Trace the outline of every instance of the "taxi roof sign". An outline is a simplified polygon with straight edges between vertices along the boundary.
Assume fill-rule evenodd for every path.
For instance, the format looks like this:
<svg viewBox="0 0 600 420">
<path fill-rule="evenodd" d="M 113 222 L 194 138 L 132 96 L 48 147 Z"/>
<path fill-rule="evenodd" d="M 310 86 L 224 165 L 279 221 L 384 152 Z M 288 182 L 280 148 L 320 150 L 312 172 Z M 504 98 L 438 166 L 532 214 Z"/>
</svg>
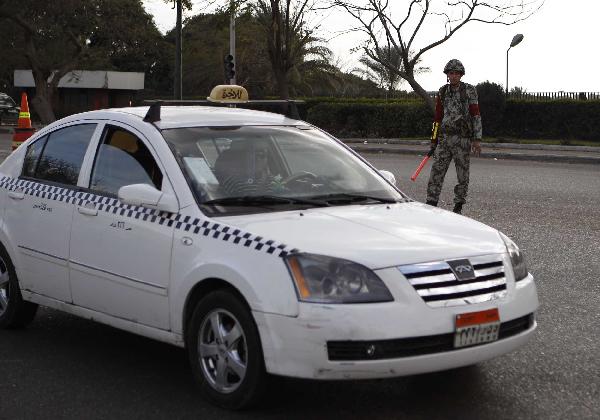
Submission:
<svg viewBox="0 0 600 420">
<path fill-rule="evenodd" d="M 209 97 L 206 99 L 211 102 L 224 103 L 247 103 L 249 100 L 249 96 L 247 91 L 244 87 L 237 85 L 216 85 L 212 90 Z"/>
</svg>

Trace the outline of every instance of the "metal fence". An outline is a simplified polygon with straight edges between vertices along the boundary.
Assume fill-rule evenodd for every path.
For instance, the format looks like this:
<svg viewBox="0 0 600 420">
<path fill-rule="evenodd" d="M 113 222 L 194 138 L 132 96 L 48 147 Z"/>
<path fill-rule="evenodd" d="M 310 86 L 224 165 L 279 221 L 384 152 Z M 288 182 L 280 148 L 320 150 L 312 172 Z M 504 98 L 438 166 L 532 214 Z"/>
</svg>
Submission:
<svg viewBox="0 0 600 420">
<path fill-rule="evenodd" d="M 557 92 L 509 92 L 507 99 L 542 101 L 565 100 L 600 100 L 600 92 L 568 92 L 561 91 Z"/>
<path fill-rule="evenodd" d="M 525 92 L 511 92 L 507 95 L 507 99 L 518 100 L 544 101 L 567 100 L 600 100 L 600 92 L 567 92 L 563 91 L 551 92 Z M 420 96 L 414 92 L 398 91 L 393 91 L 391 92 L 378 92 L 369 96 L 373 98 L 388 100 L 421 100 Z M 428 92 L 430 97 L 435 98 L 437 91 Z"/>
</svg>

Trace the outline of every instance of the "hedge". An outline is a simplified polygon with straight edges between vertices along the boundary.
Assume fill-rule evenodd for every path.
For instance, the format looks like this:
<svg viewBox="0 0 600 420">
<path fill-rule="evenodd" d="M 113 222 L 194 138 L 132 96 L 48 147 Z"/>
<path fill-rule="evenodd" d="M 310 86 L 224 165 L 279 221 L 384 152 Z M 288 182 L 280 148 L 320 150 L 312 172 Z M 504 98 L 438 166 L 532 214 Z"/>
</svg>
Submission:
<svg viewBox="0 0 600 420">
<path fill-rule="evenodd" d="M 503 120 L 503 125 L 500 135 L 524 138 L 561 139 L 579 139 L 600 142 L 600 101 L 535 101 L 524 101 L 508 101 Z"/>
<path fill-rule="evenodd" d="M 308 108 L 307 121 L 339 137 L 413 137 L 426 135 L 431 128 L 431 116 L 429 108 L 422 102 L 409 103 L 376 104 L 360 103 L 320 103 Z"/>
<path fill-rule="evenodd" d="M 365 102 L 328 102 L 312 103 L 307 107 L 306 116 L 307 121 L 339 137 L 381 137 L 385 138 L 426 137 L 430 135 L 432 115 L 428 107 L 422 102 L 408 101 L 393 103 Z M 492 119 L 501 121 L 494 127 L 486 126 L 486 116 L 482 110 L 484 136 L 497 137 L 503 136 L 526 139 L 550 139 L 569 140 L 576 139 L 600 142 L 600 101 L 532 101 L 508 100 L 503 116 L 494 115 Z"/>
</svg>

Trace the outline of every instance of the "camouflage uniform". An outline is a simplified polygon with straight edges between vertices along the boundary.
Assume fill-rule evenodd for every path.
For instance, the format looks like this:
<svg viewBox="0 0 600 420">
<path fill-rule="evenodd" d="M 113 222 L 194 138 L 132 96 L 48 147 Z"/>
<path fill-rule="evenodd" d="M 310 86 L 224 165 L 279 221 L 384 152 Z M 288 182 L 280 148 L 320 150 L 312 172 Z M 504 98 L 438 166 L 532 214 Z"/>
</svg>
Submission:
<svg viewBox="0 0 600 420">
<path fill-rule="evenodd" d="M 454 203 L 460 207 L 466 202 L 469 180 L 470 151 L 472 140 L 481 140 L 482 134 L 481 118 L 479 113 L 477 92 L 474 86 L 461 82 L 456 89 L 448 84 L 440 88 L 436 101 L 436 115 L 434 127 L 436 122 L 440 124 L 441 138 L 438 142 L 436 159 L 431 170 L 427 192 L 427 203 L 437 204 L 445 176 L 452 159 L 454 158 L 458 181 L 454 189 L 455 196 Z M 457 62 L 464 75 L 464 68 L 458 60 L 451 60 L 445 68 L 452 67 L 453 62 Z"/>
</svg>

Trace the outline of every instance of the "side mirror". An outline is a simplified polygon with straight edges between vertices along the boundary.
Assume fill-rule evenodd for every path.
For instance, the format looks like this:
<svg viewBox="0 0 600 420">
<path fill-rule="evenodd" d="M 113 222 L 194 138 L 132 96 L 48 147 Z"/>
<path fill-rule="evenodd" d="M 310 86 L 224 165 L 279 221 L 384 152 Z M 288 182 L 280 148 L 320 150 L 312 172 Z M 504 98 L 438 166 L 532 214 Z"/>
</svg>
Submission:
<svg viewBox="0 0 600 420">
<path fill-rule="evenodd" d="M 179 205 L 175 196 L 161 191 L 148 184 L 132 184 L 120 188 L 118 192 L 118 197 L 120 201 L 126 204 L 146 207 L 149 208 L 172 213 L 177 213 L 179 210 Z"/>
<path fill-rule="evenodd" d="M 379 173 L 390 183 L 395 186 L 396 186 L 396 180 L 394 174 L 389 171 L 383 170 L 379 170 Z"/>
</svg>

